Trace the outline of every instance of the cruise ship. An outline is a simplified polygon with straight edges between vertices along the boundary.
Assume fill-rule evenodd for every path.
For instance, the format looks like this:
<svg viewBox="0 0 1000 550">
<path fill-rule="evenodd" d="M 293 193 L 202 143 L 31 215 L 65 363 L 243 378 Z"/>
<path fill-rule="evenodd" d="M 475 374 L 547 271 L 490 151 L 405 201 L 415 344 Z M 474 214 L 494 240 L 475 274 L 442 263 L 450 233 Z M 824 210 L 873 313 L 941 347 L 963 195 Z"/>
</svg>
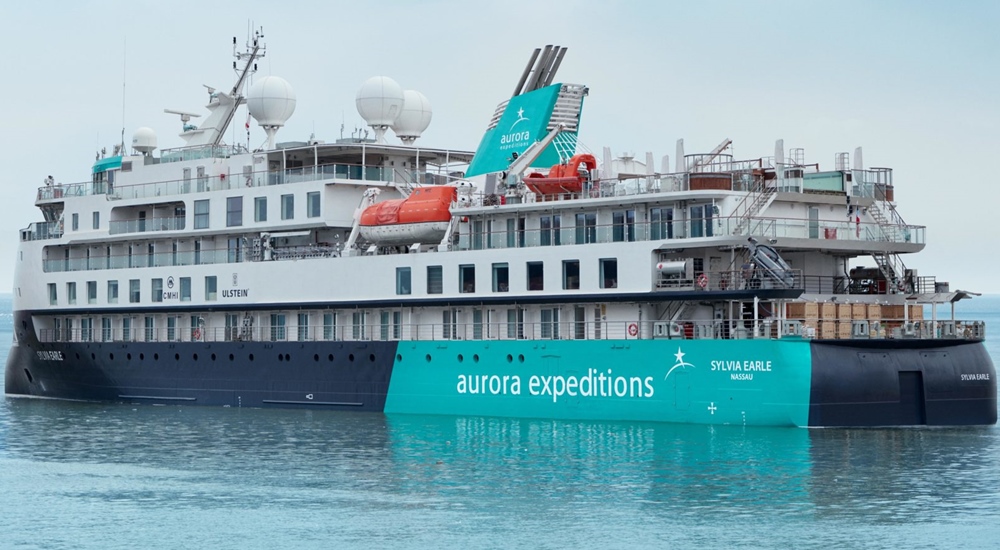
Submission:
<svg viewBox="0 0 1000 550">
<path fill-rule="evenodd" d="M 208 89 L 207 115 L 167 109 L 181 119 L 183 146 L 160 150 L 153 130 L 138 128 L 131 141 L 98 153 L 86 182 L 67 184 L 46 180 L 36 195 L 41 220 L 20 231 L 13 290 L 15 337 L 4 376 L 10 396 L 143 404 L 368 411 L 374 412 L 808 427 L 996 424 L 996 371 L 983 343 L 984 323 L 956 319 L 954 303 L 973 295 L 906 266 L 905 257 L 925 247 L 926 227 L 905 222 L 898 208 L 892 169 L 864 166 L 860 148 L 835 155 L 829 164 L 807 161 L 803 151 L 783 144 L 757 158 L 737 159 L 728 138 L 706 153 L 687 154 L 678 140 L 674 158 L 589 152 L 577 138 L 588 87 L 555 80 L 567 49 L 550 45 L 533 52 L 510 97 L 499 103 L 475 152 L 426 148 L 416 142 L 433 117 L 427 97 L 381 76 L 364 81 L 356 99 L 359 112 L 371 129 L 334 141 L 276 141 L 277 133 L 294 112 L 295 94 L 288 82 L 276 76 L 255 77 L 256 62 L 266 51 L 259 32 L 234 51 L 236 82 L 229 90 Z M 247 144 L 226 144 L 223 138 L 246 109 Z M 268 136 L 259 147 L 249 142 L 250 115 Z"/>
</svg>

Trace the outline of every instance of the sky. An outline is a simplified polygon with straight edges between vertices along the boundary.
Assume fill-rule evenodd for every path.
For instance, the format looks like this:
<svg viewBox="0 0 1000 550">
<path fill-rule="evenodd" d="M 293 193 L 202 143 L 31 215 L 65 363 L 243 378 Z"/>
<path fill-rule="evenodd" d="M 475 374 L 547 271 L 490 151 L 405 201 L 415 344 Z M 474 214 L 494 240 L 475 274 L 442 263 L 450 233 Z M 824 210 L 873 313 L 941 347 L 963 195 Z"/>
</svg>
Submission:
<svg viewBox="0 0 1000 550">
<path fill-rule="evenodd" d="M 835 154 L 863 146 L 865 166 L 892 167 L 899 211 L 907 223 L 928 226 L 925 251 L 904 257 L 907 266 L 964 290 L 1000 293 L 1000 255 L 991 253 L 1000 196 L 1000 179 L 991 160 L 1000 160 L 1000 1 L 673 1 L 485 2 L 453 0 L 303 3 L 245 0 L 239 2 L 42 0 L 0 3 L 1 102 L 8 110 L 0 140 L 4 169 L 0 178 L 0 289 L 11 288 L 19 229 L 43 218 L 34 204 L 36 189 L 50 173 L 61 183 L 87 181 L 96 150 L 126 140 L 142 125 L 156 130 L 160 148 L 181 146 L 179 119 L 163 108 L 202 112 L 207 96 L 203 83 L 224 90 L 232 86 L 232 37 L 243 47 L 251 23 L 263 27 L 267 52 L 256 76 L 278 75 L 290 82 L 298 98 L 295 113 L 278 135 L 278 142 L 316 138 L 330 142 L 364 124 L 355 107 L 355 94 L 366 78 L 382 74 L 426 95 L 434 109 L 433 122 L 417 143 L 422 146 L 474 150 L 497 103 L 509 97 L 533 49 L 551 43 L 569 48 L 555 80 L 588 85 L 579 140 L 593 152 L 608 146 L 615 153 L 674 155 L 675 141 L 683 137 L 687 154 L 709 151 L 725 138 L 732 138 L 735 158 L 772 156 L 776 139 L 784 139 L 785 148 L 805 148 L 806 160 L 832 170 Z M 265 134 L 254 124 L 250 145 L 263 144 Z"/>
</svg>

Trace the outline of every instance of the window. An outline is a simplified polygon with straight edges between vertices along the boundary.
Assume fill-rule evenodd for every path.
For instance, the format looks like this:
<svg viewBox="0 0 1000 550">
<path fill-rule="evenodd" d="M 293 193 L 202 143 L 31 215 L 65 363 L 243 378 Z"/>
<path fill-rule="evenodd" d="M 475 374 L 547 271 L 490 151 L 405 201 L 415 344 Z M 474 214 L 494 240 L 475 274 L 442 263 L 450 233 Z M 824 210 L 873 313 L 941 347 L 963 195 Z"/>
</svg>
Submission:
<svg viewBox="0 0 1000 550">
<path fill-rule="evenodd" d="M 481 220 L 474 220 L 472 223 L 472 248 L 476 250 L 483 249 L 484 235 L 484 222 Z"/>
<path fill-rule="evenodd" d="M 227 227 L 243 226 L 243 196 L 227 197 Z"/>
<path fill-rule="evenodd" d="M 328 312 L 323 314 L 323 336 L 324 340 L 332 340 L 335 338 L 336 330 L 336 313 Z"/>
<path fill-rule="evenodd" d="M 692 206 L 690 209 L 691 237 L 713 236 L 713 211 L 715 206 L 710 204 L 701 206 Z"/>
<path fill-rule="evenodd" d="M 93 318 L 81 318 L 81 340 L 89 342 L 89 341 L 93 341 Z"/>
<path fill-rule="evenodd" d="M 97 300 L 97 281 L 87 281 L 87 300 L 88 304 L 96 304 Z"/>
<path fill-rule="evenodd" d="M 438 265 L 439 266 L 427 266 L 427 294 L 443 294 L 443 279 L 442 266 Z"/>
<path fill-rule="evenodd" d="M 472 318 L 473 326 L 473 331 L 472 338 L 478 340 L 483 339 L 483 310 L 478 308 L 473 310 L 473 320 Z"/>
<path fill-rule="evenodd" d="M 196 315 L 192 315 L 190 318 L 190 331 L 191 341 L 203 340 L 205 336 L 203 333 L 202 329 L 204 325 L 204 320 L 200 317 Z"/>
<path fill-rule="evenodd" d="M 76 304 L 77 297 L 76 290 L 76 282 L 67 282 L 67 296 L 68 304 Z"/>
<path fill-rule="evenodd" d="M 401 338 L 401 332 L 402 324 L 401 319 L 402 315 L 400 311 L 393 311 L 392 314 L 392 338 L 397 340 Z"/>
<path fill-rule="evenodd" d="M 389 340 L 389 328 L 390 312 L 386 311 L 380 311 L 380 340 L 384 341 Z"/>
<path fill-rule="evenodd" d="M 191 301 L 191 277 L 180 277 L 180 301 Z"/>
<path fill-rule="evenodd" d="M 255 222 L 267 222 L 267 197 L 256 197 L 254 200 L 254 217 Z"/>
<path fill-rule="evenodd" d="M 73 341 L 73 320 L 70 318 L 64 318 L 64 341 Z"/>
<path fill-rule="evenodd" d="M 650 210 L 650 238 L 654 240 L 661 239 L 673 239 L 673 208 L 654 208 Z"/>
<path fill-rule="evenodd" d="M 171 316 L 167 316 L 167 341 L 175 341 L 177 334 L 177 317 Z"/>
<path fill-rule="evenodd" d="M 546 246 L 553 245 L 558 246 L 561 244 L 560 233 L 561 220 L 560 215 L 552 215 L 550 216 L 541 216 L 540 219 L 541 232 L 540 237 L 540 246 Z"/>
<path fill-rule="evenodd" d="M 407 295 L 411 294 L 411 267 L 396 267 L 396 295 Z"/>
<path fill-rule="evenodd" d="M 131 326 L 131 318 L 126 317 L 122 319 L 122 333 L 124 341 L 131 341 L 132 337 Z"/>
<path fill-rule="evenodd" d="M 600 259 L 600 275 L 601 288 L 617 288 L 618 284 L 617 269 L 617 259 Z"/>
<path fill-rule="evenodd" d="M 242 255 L 243 247 L 243 240 L 244 239 L 237 237 L 227 239 L 227 252 L 228 250 L 227 261 L 230 263 L 235 263 L 243 261 Z"/>
<path fill-rule="evenodd" d="M 516 234 L 515 227 L 516 221 L 514 218 L 506 219 L 506 246 L 509 248 L 514 248 L 516 245 Z"/>
<path fill-rule="evenodd" d="M 631 242 L 635 240 L 635 209 L 612 212 L 612 219 L 613 223 L 612 232 L 612 241 L 619 242 L 627 241 Z"/>
<path fill-rule="evenodd" d="M 207 229 L 209 226 L 209 200 L 198 200 L 194 201 L 194 229 Z"/>
<path fill-rule="evenodd" d="M 77 213 L 73 213 L 72 216 L 72 230 L 76 232 L 79 228 L 79 214 Z"/>
<path fill-rule="evenodd" d="M 297 316 L 297 337 L 298 341 L 305 341 L 309 340 L 309 313 L 299 313 Z"/>
<path fill-rule="evenodd" d="M 48 283 L 48 289 L 49 299 L 50 305 L 57 305 L 57 283 Z"/>
<path fill-rule="evenodd" d="M 459 265 L 459 278 L 460 292 L 465 293 L 475 293 L 475 265 Z"/>
<path fill-rule="evenodd" d="M 544 287 L 543 264 L 542 262 L 527 262 L 527 289 L 530 291 L 541 291 Z"/>
<path fill-rule="evenodd" d="M 217 276 L 205 276 L 205 301 L 215 301 L 217 298 Z"/>
<path fill-rule="evenodd" d="M 148 243 L 147 248 L 147 267 L 154 267 L 155 263 L 155 254 L 154 243 Z"/>
<path fill-rule="evenodd" d="M 285 195 L 281 195 L 281 219 L 285 220 L 294 219 L 294 195 L 290 194 Z"/>
<path fill-rule="evenodd" d="M 580 264 L 579 260 L 565 260 L 563 263 L 563 289 L 572 290 L 576 290 L 580 288 Z"/>
<path fill-rule="evenodd" d="M 458 338 L 457 329 L 457 321 L 458 313 L 457 309 L 452 308 L 443 310 L 442 315 L 443 332 L 442 337 L 445 340 Z"/>
<path fill-rule="evenodd" d="M 550 309 L 540 309 L 541 331 L 541 337 L 544 339 L 559 339 L 559 309 L 552 308 Z"/>
<path fill-rule="evenodd" d="M 99 229 L 100 223 L 100 212 L 96 211 L 92 213 L 92 229 L 96 230 Z"/>
<path fill-rule="evenodd" d="M 576 215 L 576 244 L 584 244 L 597 242 L 596 220 L 596 213 L 581 213 Z"/>
<path fill-rule="evenodd" d="M 151 298 L 153 302 L 163 302 L 163 278 L 153 278 L 151 286 Z"/>
<path fill-rule="evenodd" d="M 108 303 L 118 303 L 118 280 L 108 280 L 108 288 L 107 295 Z"/>
<path fill-rule="evenodd" d="M 236 341 L 239 337 L 239 319 L 237 314 L 225 314 L 225 341 Z"/>
<path fill-rule="evenodd" d="M 574 339 L 586 339 L 586 309 L 582 306 L 575 306 L 574 311 Z"/>
<path fill-rule="evenodd" d="M 151 341 L 156 341 L 154 318 L 155 317 L 149 316 L 144 317 L 145 336 L 144 340 L 148 342 Z"/>
<path fill-rule="evenodd" d="M 494 263 L 492 266 L 492 288 L 493 292 L 509 292 L 509 269 L 507 263 Z"/>
<path fill-rule="evenodd" d="M 366 339 L 366 312 L 362 311 L 356 311 L 352 313 L 352 337 L 356 340 L 362 340 Z"/>
<path fill-rule="evenodd" d="M 53 318 L 53 337 L 55 341 L 60 341 L 62 337 L 61 319 L 57 318 Z"/>
<path fill-rule="evenodd" d="M 507 337 L 512 338 L 523 339 L 524 337 L 523 325 L 524 319 L 524 308 L 507 309 Z"/>
<path fill-rule="evenodd" d="M 112 318 L 106 317 L 102 317 L 101 322 L 101 340 L 105 342 L 109 342 L 113 340 Z"/>
<path fill-rule="evenodd" d="M 140 303 L 140 280 L 130 280 L 129 285 L 129 303 Z"/>
<path fill-rule="evenodd" d="M 197 240 L 194 243 L 194 265 L 201 265 L 201 241 Z"/>
<path fill-rule="evenodd" d="M 320 204 L 320 192 L 309 192 L 307 195 L 307 217 L 312 218 L 320 216 L 321 209 Z"/>
<path fill-rule="evenodd" d="M 286 318 L 284 314 L 270 314 L 271 338 L 272 341 L 284 341 L 286 337 Z"/>
</svg>

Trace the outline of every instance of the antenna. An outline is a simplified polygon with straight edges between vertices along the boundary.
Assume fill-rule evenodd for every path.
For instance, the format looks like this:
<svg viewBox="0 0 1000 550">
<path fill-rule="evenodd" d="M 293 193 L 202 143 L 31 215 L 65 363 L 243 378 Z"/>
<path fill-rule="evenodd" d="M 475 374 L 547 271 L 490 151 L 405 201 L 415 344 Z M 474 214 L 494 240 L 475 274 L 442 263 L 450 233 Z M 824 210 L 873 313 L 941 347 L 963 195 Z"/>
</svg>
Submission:
<svg viewBox="0 0 1000 550">
<path fill-rule="evenodd" d="M 125 152 L 125 141 L 124 137 L 125 127 L 126 97 L 126 76 L 127 44 L 127 36 L 123 36 L 123 72 L 122 95 L 122 117 L 121 140 L 121 151 Z"/>
</svg>

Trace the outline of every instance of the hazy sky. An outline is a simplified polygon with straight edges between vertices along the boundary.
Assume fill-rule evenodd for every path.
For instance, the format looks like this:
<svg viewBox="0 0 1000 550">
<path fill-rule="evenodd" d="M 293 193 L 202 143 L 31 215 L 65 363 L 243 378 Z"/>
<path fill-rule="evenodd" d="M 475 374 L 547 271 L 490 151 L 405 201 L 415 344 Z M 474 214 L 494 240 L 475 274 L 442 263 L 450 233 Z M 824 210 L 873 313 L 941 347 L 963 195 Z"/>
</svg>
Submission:
<svg viewBox="0 0 1000 550">
<path fill-rule="evenodd" d="M 123 123 L 123 73 L 125 141 L 139 125 L 155 129 L 161 148 L 181 146 L 179 120 L 163 108 L 203 112 L 206 84 L 225 90 L 232 85 L 232 36 L 243 46 L 250 20 L 264 27 L 267 52 L 257 75 L 282 75 L 295 89 L 299 104 L 277 141 L 316 138 L 331 141 L 363 124 L 355 109 L 355 92 L 367 77 L 384 74 L 427 95 L 435 111 L 432 124 L 418 144 L 474 150 L 497 103 L 510 95 L 533 48 L 555 43 L 569 48 L 556 80 L 589 85 L 579 141 L 595 152 L 608 145 L 615 152 L 673 154 L 675 140 L 684 137 L 687 153 L 709 151 L 725 137 L 733 138 L 736 158 L 772 156 L 775 138 L 805 150 L 807 160 L 832 169 L 835 154 L 863 146 L 865 165 L 894 167 L 895 194 L 905 221 L 928 226 L 926 251 L 905 259 L 908 266 L 963 289 L 1000 293 L 1000 262 L 991 221 L 1000 219 L 1000 170 L 991 163 L 1000 159 L 1000 1 L 853 1 L 545 2 L 404 1 L 303 3 L 266 1 L 208 2 L 134 0 L 127 2 L 3 2 L 0 6 L 0 45 L 3 51 L 0 102 L 8 110 L 1 138 L 5 199 L 0 204 L 0 259 L 0 289 L 11 288 L 18 229 L 43 218 L 33 205 L 36 189 L 48 173 L 63 183 L 87 181 L 96 150 L 120 142 Z M 264 133 L 254 126 L 251 144 L 261 145 Z"/>
</svg>

